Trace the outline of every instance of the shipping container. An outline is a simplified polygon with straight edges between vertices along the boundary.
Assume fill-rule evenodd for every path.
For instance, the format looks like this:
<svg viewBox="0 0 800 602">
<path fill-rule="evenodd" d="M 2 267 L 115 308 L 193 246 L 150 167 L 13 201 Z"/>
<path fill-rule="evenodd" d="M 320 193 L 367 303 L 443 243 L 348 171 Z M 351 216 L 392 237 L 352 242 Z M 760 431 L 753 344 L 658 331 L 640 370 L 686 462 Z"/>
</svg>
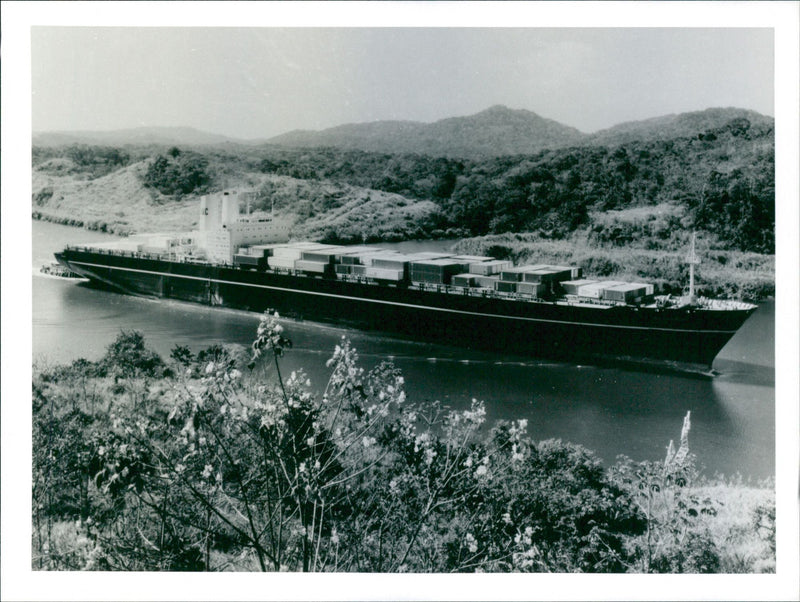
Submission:
<svg viewBox="0 0 800 602">
<path fill-rule="evenodd" d="M 335 255 L 335 261 L 339 263 L 350 265 L 355 265 L 362 264 L 362 255 L 383 253 L 386 252 L 379 248 L 366 246 L 356 246 L 352 247 L 342 247 L 342 251 Z"/>
<path fill-rule="evenodd" d="M 301 259 L 304 251 L 331 249 L 334 245 L 325 245 L 320 243 L 308 242 L 298 242 L 296 243 L 289 243 L 282 245 L 277 245 L 273 247 L 273 256 L 288 259 Z"/>
<path fill-rule="evenodd" d="M 277 256 L 273 256 L 268 258 L 268 264 L 270 268 L 275 269 L 294 269 L 294 264 L 296 259 L 289 257 L 289 258 Z"/>
<path fill-rule="evenodd" d="M 477 287 L 492 289 L 496 288 L 495 287 L 495 283 L 499 281 L 497 276 L 492 276 L 474 275 L 474 285 Z"/>
<path fill-rule="evenodd" d="M 539 269 L 543 266 L 518 266 L 505 269 L 500 272 L 500 280 L 511 282 L 517 282 L 522 281 L 524 273 L 538 269 Z"/>
<path fill-rule="evenodd" d="M 383 280 L 397 282 L 403 280 L 404 270 L 382 268 L 376 267 L 366 267 L 366 277 L 378 280 Z"/>
<path fill-rule="evenodd" d="M 596 299 L 602 299 L 604 289 L 612 287 L 626 283 L 619 281 L 602 281 L 578 287 L 578 296 Z"/>
<path fill-rule="evenodd" d="M 547 290 L 547 286 L 543 283 L 539 282 L 521 282 L 517 283 L 516 287 L 517 292 L 532 295 L 538 297 L 544 295 Z"/>
<path fill-rule="evenodd" d="M 597 283 L 597 280 L 583 279 L 578 280 L 563 281 L 560 284 L 566 294 L 578 295 L 580 287 L 588 285 Z"/>
<path fill-rule="evenodd" d="M 603 298 L 607 300 L 627 303 L 632 302 L 641 297 L 645 296 L 646 290 L 646 285 L 642 284 L 625 283 L 612 287 L 605 288 L 603 291 Z"/>
<path fill-rule="evenodd" d="M 446 258 L 421 260 L 411 262 L 410 267 L 410 276 L 412 281 L 439 284 L 449 284 L 453 275 L 463 272 L 464 268 L 460 263 Z"/>
<path fill-rule="evenodd" d="M 511 269 L 513 265 L 512 261 L 500 260 L 492 260 L 483 262 L 470 264 L 469 271 L 471 273 L 485 276 L 498 274 L 505 270 Z"/>
<path fill-rule="evenodd" d="M 323 250 L 322 251 L 314 250 L 309 251 L 301 251 L 301 259 L 306 261 L 310 261 L 326 263 L 333 263 L 335 254 L 331 252 Z"/>
<path fill-rule="evenodd" d="M 475 282 L 475 274 L 466 273 L 462 274 L 453 275 L 451 279 L 451 284 L 455 286 L 468 287 L 474 286 Z"/>
<path fill-rule="evenodd" d="M 401 270 L 405 271 L 408 267 L 410 261 L 403 255 L 398 254 L 396 255 L 387 253 L 380 255 L 371 255 L 370 262 L 371 267 L 395 270 Z"/>
<path fill-rule="evenodd" d="M 499 292 L 516 292 L 518 283 L 510 281 L 499 280 L 494 283 L 495 290 Z"/>
<path fill-rule="evenodd" d="M 330 268 L 330 264 L 325 262 L 305 260 L 299 259 L 294 262 L 294 266 L 296 270 L 301 271 L 320 274 L 324 273 Z"/>
<path fill-rule="evenodd" d="M 243 254 L 236 254 L 233 258 L 234 265 L 245 266 L 247 267 L 258 268 L 266 267 L 267 261 L 264 257 L 259 257 Z"/>
</svg>

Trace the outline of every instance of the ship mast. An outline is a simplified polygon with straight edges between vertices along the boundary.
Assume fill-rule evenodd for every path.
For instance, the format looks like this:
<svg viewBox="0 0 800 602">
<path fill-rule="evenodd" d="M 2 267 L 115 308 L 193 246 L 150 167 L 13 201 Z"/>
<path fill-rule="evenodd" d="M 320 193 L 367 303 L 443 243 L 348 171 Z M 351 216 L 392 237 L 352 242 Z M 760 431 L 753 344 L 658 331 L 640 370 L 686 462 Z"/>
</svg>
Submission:
<svg viewBox="0 0 800 602">
<path fill-rule="evenodd" d="M 690 250 L 685 260 L 689 265 L 689 286 L 688 303 L 695 303 L 696 299 L 695 297 L 694 270 L 695 266 L 701 263 L 699 258 L 696 253 L 695 243 L 696 241 L 696 233 L 693 231 L 692 236 Z"/>
</svg>

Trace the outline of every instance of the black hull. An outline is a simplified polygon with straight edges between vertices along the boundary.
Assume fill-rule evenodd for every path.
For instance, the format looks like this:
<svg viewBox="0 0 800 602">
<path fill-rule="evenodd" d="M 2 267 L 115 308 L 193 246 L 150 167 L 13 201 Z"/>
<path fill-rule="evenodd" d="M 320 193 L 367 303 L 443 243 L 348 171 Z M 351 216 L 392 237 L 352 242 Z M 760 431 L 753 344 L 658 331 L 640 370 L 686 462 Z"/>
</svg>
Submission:
<svg viewBox="0 0 800 602">
<path fill-rule="evenodd" d="M 68 249 L 56 257 L 66 267 L 90 279 L 129 294 L 163 297 L 260 312 L 271 308 L 284 315 L 342 324 L 363 329 L 399 334 L 426 341 L 540 357 L 566 359 L 679 362 L 709 369 L 717 354 L 749 316 L 754 309 L 729 310 L 640 308 L 621 306 L 603 308 L 505 299 L 501 297 L 447 293 L 409 288 L 246 270 L 238 268 L 140 258 L 123 255 Z"/>
</svg>

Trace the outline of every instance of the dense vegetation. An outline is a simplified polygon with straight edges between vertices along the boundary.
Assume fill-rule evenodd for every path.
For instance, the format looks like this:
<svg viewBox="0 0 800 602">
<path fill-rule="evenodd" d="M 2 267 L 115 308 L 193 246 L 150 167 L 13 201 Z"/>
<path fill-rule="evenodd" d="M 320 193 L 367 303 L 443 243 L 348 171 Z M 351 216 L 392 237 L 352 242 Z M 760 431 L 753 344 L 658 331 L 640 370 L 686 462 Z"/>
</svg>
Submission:
<svg viewBox="0 0 800 602">
<path fill-rule="evenodd" d="M 65 570 L 223 570 L 405 572 L 551 571 L 572 572 L 761 572 L 775 570 L 774 493 L 764 488 L 748 502 L 722 503 L 746 487 L 712 487 L 699 481 L 688 446 L 689 418 L 687 414 L 678 448 L 672 445 L 664 462 L 636 462 L 625 458 L 607 470 L 588 449 L 559 441 L 533 441 L 523 420 L 486 427 L 483 404 L 474 400 L 469 411 L 453 412 L 437 403 L 417 404 L 405 396 L 403 376 L 388 362 L 365 372 L 354 349 L 344 339 L 328 362 L 330 377 L 322 390 L 314 389 L 302 373 L 281 374 L 281 357 L 292 345 L 274 316 L 263 316 L 250 354 L 240 348 L 215 346 L 195 354 L 177 345 L 167 362 L 147 349 L 139 333 L 122 333 L 99 362 L 78 360 L 69 365 L 36 371 L 33 384 L 33 568 Z"/>
<path fill-rule="evenodd" d="M 774 167 L 773 132 L 771 126 L 753 126 L 745 119 L 736 119 L 719 128 L 698 132 L 695 137 L 633 143 L 615 147 L 588 147 L 553 150 L 529 156 L 508 156 L 484 160 L 433 159 L 420 155 L 392 155 L 331 149 L 267 150 L 259 166 L 262 171 L 303 179 L 332 180 L 436 202 L 439 208 L 439 233 L 451 227 L 472 236 L 510 232 L 534 232 L 546 238 L 564 238 L 580 227 L 593 225 L 589 214 L 633 207 L 650 207 L 665 203 L 678 203 L 687 210 L 683 223 L 671 225 L 710 232 L 724 248 L 767 253 L 774 253 Z M 632 238 L 607 236 L 608 243 L 628 245 Z M 648 239 L 645 233 L 639 232 L 635 239 Z"/>
<path fill-rule="evenodd" d="M 210 177 L 207 172 L 208 160 L 200 154 L 193 152 L 183 152 L 176 147 L 172 147 L 165 155 L 160 154 L 150 163 L 143 177 L 143 182 L 146 187 L 154 188 L 164 195 L 175 195 L 179 197 L 191 193 L 202 194 L 207 191 L 206 185 L 210 182 Z"/>
</svg>

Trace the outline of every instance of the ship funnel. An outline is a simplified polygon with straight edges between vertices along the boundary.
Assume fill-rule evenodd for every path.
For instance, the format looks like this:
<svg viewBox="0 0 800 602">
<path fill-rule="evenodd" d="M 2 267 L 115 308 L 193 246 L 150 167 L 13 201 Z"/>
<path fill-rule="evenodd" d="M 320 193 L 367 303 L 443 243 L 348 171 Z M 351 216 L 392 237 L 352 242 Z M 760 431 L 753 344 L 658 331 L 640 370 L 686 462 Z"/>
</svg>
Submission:
<svg viewBox="0 0 800 602">
<path fill-rule="evenodd" d="M 225 192 L 222 196 L 222 223 L 226 224 L 235 223 L 239 217 L 239 201 L 237 192 Z"/>
<path fill-rule="evenodd" d="M 220 224 L 220 198 L 216 195 L 207 195 L 202 197 L 200 207 L 201 211 L 199 223 L 199 229 L 202 231 L 209 231 L 217 229 Z"/>
</svg>

